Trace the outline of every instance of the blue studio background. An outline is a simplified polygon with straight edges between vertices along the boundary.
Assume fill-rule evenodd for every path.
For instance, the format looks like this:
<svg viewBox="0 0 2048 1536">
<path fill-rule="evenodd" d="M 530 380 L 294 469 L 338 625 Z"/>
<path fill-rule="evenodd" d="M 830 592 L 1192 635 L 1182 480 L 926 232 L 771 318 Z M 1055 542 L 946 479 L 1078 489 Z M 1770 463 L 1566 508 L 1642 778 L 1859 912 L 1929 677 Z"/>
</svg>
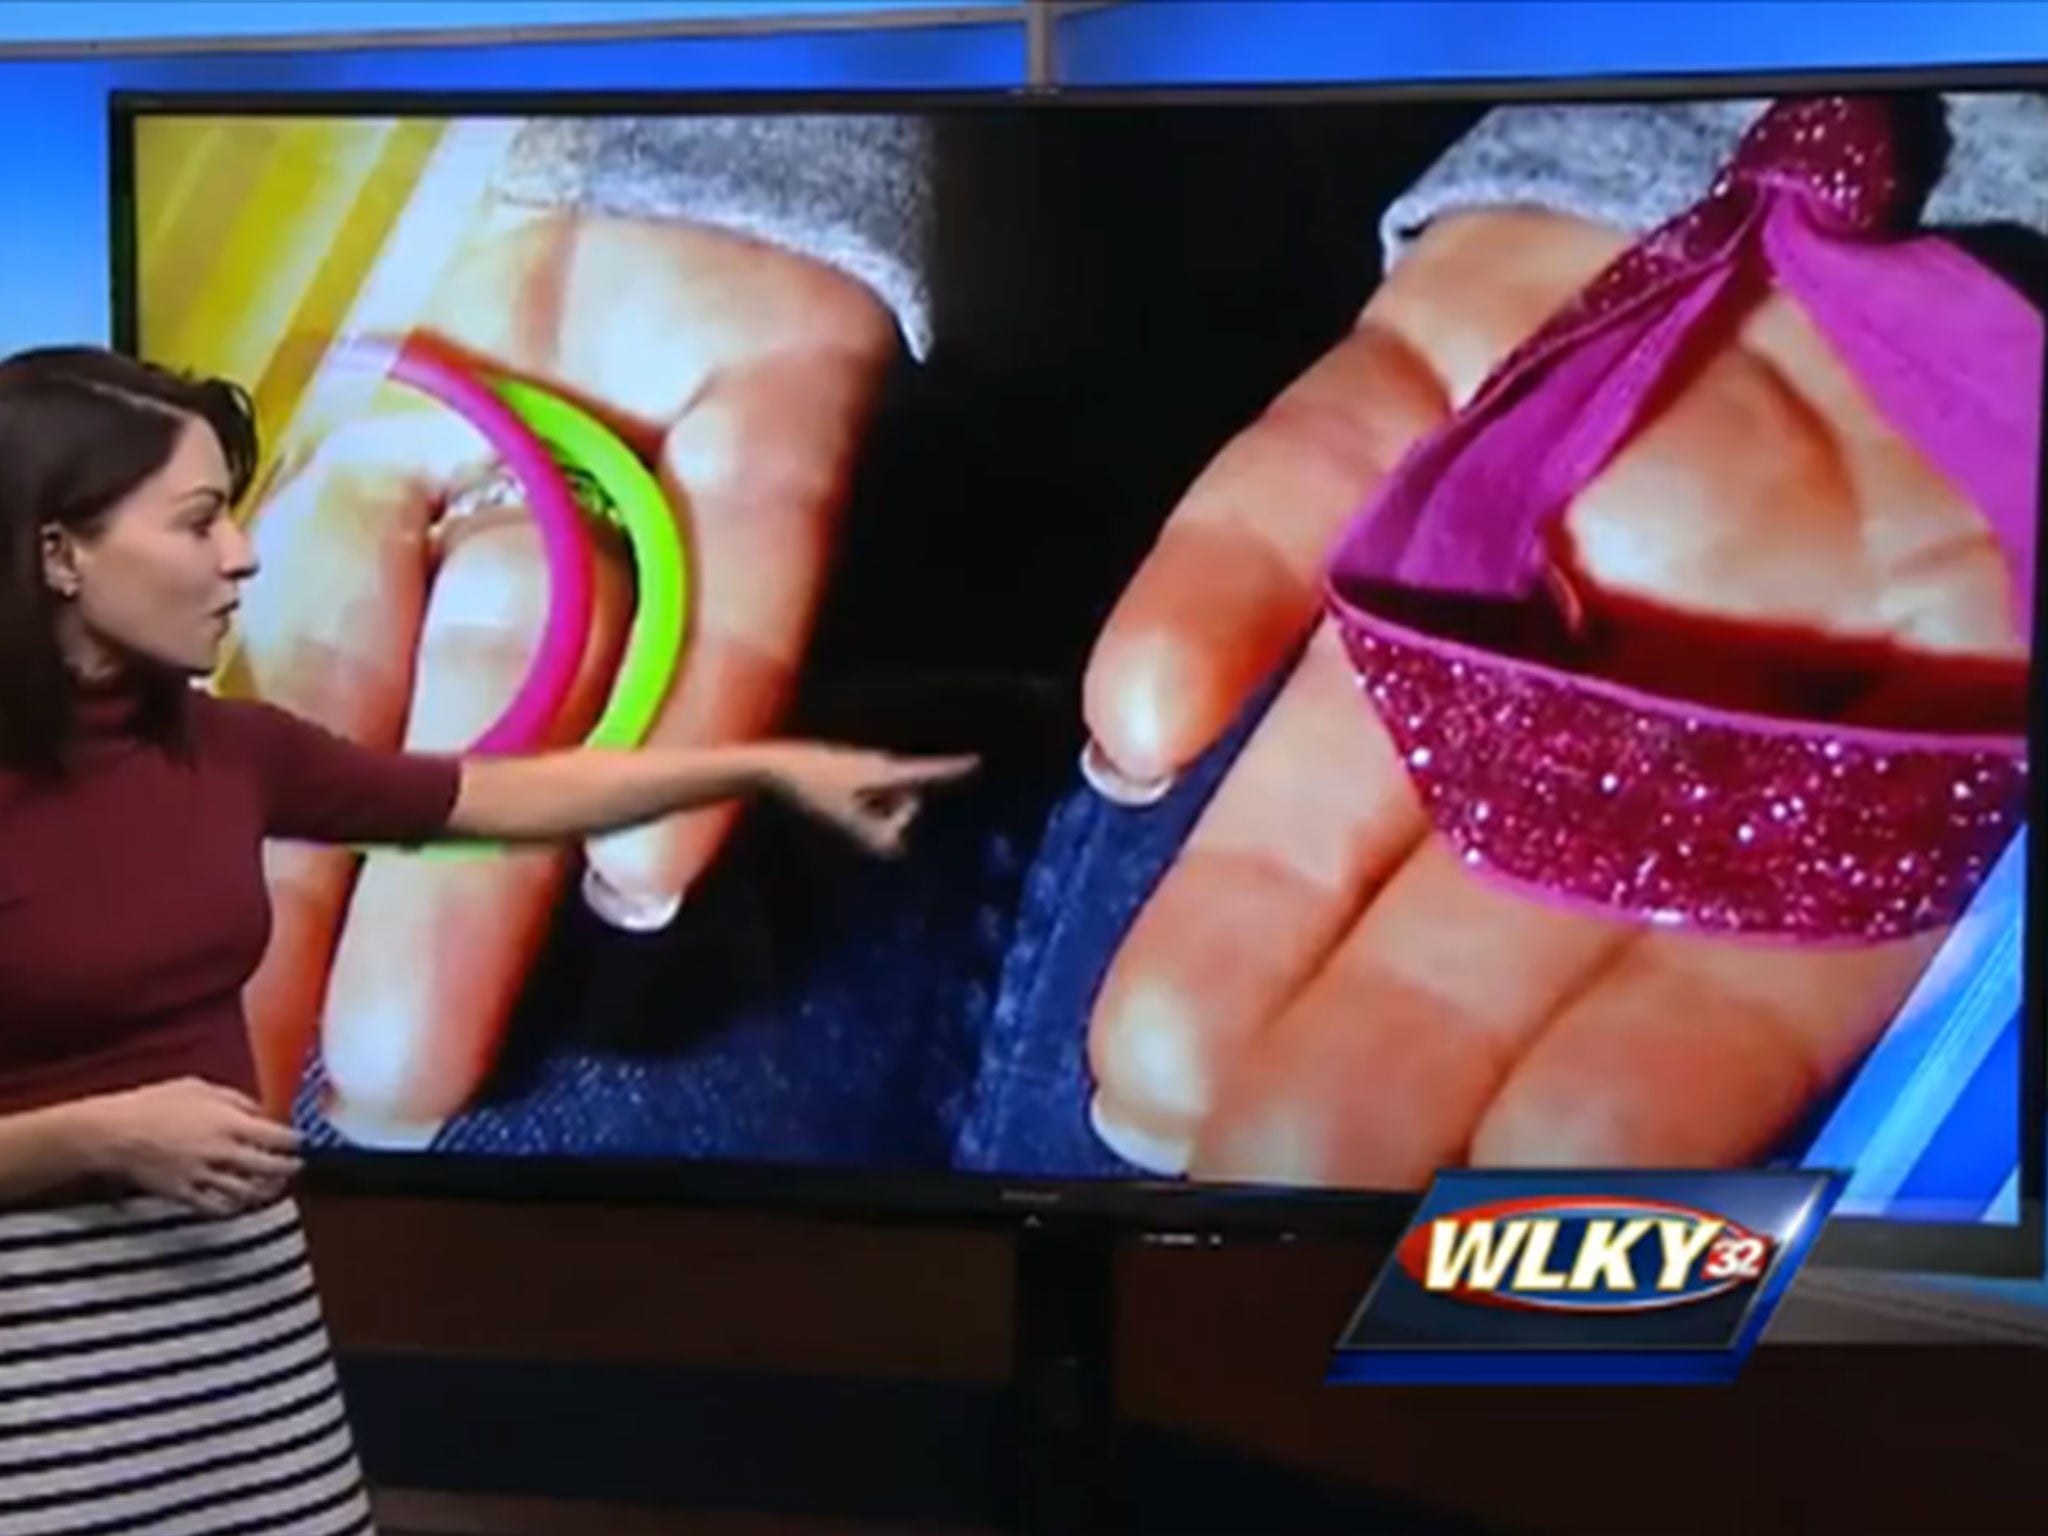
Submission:
<svg viewBox="0 0 2048 1536">
<path fill-rule="evenodd" d="M 10 149 L 0 194 L 0 356 L 27 345 L 108 336 L 106 102 L 111 91 L 644 90 L 1009 90 L 1027 83 L 1026 0 L 967 5 L 935 0 L 476 0 L 292 4 L 43 4 L 0 2 L 0 142 Z M 1578 0 L 1123 0 L 1059 18 L 1053 58 L 1057 83 L 1076 87 L 1333 83 L 1404 79 L 1567 76 L 2013 62 L 2048 59 L 2048 7 L 2022 0 L 1678 0 L 1631 4 Z M 551 36 L 549 29 L 718 23 L 744 17 L 751 31 L 617 40 Z M 1937 1282 L 1999 1300 L 2048 1303 L 2048 1284 Z M 529 40 L 404 45 L 405 32 L 525 31 Z M 235 52 L 233 48 L 287 30 L 307 45 Z M 375 46 L 336 46 L 336 42 L 381 33 Z M 758 30 L 768 19 L 786 20 L 789 31 Z"/>
</svg>

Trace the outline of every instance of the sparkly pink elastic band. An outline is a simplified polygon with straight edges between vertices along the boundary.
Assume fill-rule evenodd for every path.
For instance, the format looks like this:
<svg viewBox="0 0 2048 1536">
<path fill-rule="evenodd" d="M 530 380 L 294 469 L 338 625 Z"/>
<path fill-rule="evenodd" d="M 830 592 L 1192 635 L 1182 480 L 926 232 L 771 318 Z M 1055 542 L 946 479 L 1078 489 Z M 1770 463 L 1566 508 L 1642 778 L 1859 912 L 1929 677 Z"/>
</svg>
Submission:
<svg viewBox="0 0 2048 1536">
<path fill-rule="evenodd" d="M 1331 564 L 1330 605 L 1352 661 L 1438 828 L 1471 866 L 1565 903 L 1665 925 L 1811 944 L 1881 941 L 1952 923 L 2025 815 L 2026 741 L 1867 729 L 1716 711 L 1411 628 L 1430 604 L 1529 614 L 1548 590 L 1544 534 L 1632 433 L 1704 326 L 1727 327 L 1760 267 L 1797 299 L 1888 420 L 1979 507 L 2006 555 L 2023 632 L 2031 634 L 2044 335 L 2040 314 L 1957 247 L 1932 237 L 1884 238 L 1880 230 L 1904 199 L 1886 101 L 1825 97 L 1777 104 L 1754 126 L 1705 202 L 1635 245 L 1498 368 L 1471 403 L 1407 457 L 1347 531 Z"/>
</svg>

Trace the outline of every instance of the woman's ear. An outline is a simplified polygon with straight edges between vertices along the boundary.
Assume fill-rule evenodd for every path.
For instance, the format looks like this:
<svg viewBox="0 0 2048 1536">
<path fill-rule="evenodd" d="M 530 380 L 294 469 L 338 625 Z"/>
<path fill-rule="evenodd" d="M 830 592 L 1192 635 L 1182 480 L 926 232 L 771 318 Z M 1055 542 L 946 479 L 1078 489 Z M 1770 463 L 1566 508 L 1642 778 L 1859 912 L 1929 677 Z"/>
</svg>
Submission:
<svg viewBox="0 0 2048 1536">
<path fill-rule="evenodd" d="M 64 599 L 75 598 L 78 592 L 80 581 L 76 557 L 76 542 L 66 530 L 56 523 L 47 523 L 40 530 L 40 551 L 45 583 L 52 592 Z"/>
</svg>

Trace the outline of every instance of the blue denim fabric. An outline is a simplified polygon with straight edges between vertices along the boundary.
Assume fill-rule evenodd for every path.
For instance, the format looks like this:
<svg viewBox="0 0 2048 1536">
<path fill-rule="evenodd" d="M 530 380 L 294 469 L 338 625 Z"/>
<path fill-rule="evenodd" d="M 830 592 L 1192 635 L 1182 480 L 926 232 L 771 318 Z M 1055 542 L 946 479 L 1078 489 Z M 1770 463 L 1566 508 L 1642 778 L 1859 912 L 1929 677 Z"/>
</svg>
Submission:
<svg viewBox="0 0 2048 1536">
<path fill-rule="evenodd" d="M 500 1064 L 480 1102 L 445 1127 L 433 1149 L 466 1154 L 651 1156 L 890 1169 L 965 1170 L 1068 1177 L 1131 1175 L 1087 1127 L 1086 1026 L 1096 991 L 1131 920 L 1172 859 L 1259 710 L 1154 807 L 1135 811 L 1103 803 L 1077 774 L 1078 737 L 933 804 L 919 825 L 909 858 L 882 863 L 847 852 L 831 835 L 759 809 L 667 931 L 644 936 L 615 932 L 569 900 L 514 1019 Z M 315 1112 L 321 1082 L 317 1060 L 309 1066 L 298 1115 L 315 1147 L 339 1144 Z"/>
<path fill-rule="evenodd" d="M 1087 1027 L 1096 996 L 1123 938 L 1270 702 L 1271 690 L 1250 703 L 1237 725 L 1154 806 L 1134 810 L 1104 802 L 1078 776 L 1079 738 L 1059 741 L 932 805 L 901 862 L 864 859 L 826 832 L 759 810 L 665 932 L 621 934 L 569 900 L 513 1022 L 499 1066 L 479 1103 L 444 1127 L 433 1150 L 464 1154 L 659 1157 L 904 1171 L 957 1171 L 1054 1178 L 1137 1177 L 1088 1126 Z M 1794 1162 L 1831 1112 L 1841 1087 L 1814 1104 L 1771 1161 Z M 310 1063 L 297 1115 L 314 1147 L 340 1144 L 317 1114 L 318 1062 Z"/>
<path fill-rule="evenodd" d="M 955 1166 L 967 1170 L 1059 1177 L 1132 1177 L 1140 1172 L 1106 1149 L 1086 1121 L 1092 1086 L 1086 1060 L 1086 1029 L 1096 996 L 1120 943 L 1176 854 L 1264 708 L 1261 700 L 1238 728 L 1185 774 L 1162 801 L 1141 810 L 1110 805 L 1084 785 L 1071 789 L 1049 817 L 1046 834 L 1021 891 L 1011 940 L 982 1037 L 978 1074 L 956 1143 Z"/>
<path fill-rule="evenodd" d="M 917 857 L 897 863 L 857 860 L 766 809 L 722 858 L 666 932 L 639 936 L 607 928 L 570 897 L 512 1024 L 498 1068 L 478 1105 L 445 1127 L 434 1149 L 458 1153 L 626 1155 L 900 1167 L 944 1167 L 967 1089 L 1032 825 L 1010 807 L 962 799 L 921 826 Z M 317 1065 L 303 1106 L 316 1102 Z"/>
</svg>

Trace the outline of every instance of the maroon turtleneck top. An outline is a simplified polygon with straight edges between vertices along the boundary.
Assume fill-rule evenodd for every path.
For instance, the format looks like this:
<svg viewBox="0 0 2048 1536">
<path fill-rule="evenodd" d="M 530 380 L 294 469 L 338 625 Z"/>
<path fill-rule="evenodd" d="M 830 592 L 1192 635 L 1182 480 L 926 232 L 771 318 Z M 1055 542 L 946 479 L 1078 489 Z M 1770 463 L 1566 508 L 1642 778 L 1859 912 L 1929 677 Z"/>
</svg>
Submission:
<svg viewBox="0 0 2048 1536">
<path fill-rule="evenodd" d="M 446 826 L 460 782 L 457 759 L 367 750 L 272 706 L 189 695 L 186 753 L 167 752 L 133 730 L 134 695 L 96 691 L 81 701 L 73 769 L 59 781 L 34 780 L 0 766 L 0 1114 L 191 1075 L 255 1093 L 256 1081 L 240 996 L 268 944 L 271 919 L 260 850 L 266 837 L 340 843 L 427 841 Z"/>
</svg>

